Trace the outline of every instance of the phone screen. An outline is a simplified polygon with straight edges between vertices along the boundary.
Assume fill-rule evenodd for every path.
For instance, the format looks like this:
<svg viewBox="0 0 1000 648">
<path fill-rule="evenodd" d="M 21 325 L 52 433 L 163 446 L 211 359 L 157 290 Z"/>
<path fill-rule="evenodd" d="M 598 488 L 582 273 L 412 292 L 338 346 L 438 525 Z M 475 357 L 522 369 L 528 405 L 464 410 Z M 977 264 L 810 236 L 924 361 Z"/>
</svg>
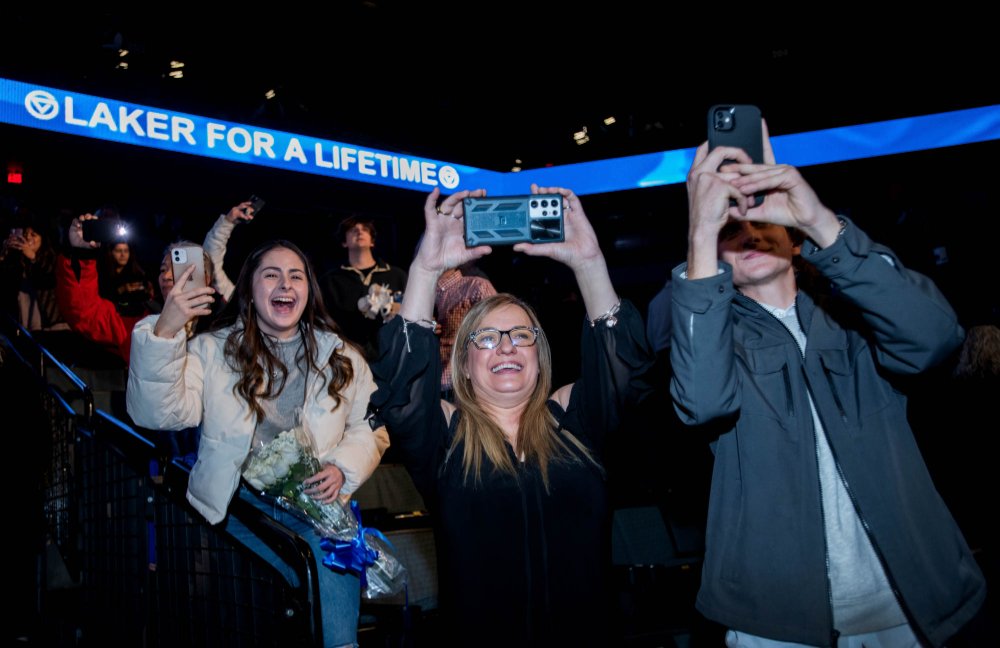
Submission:
<svg viewBox="0 0 1000 648">
<path fill-rule="evenodd" d="M 127 236 L 127 230 L 120 222 L 112 219 L 89 219 L 82 221 L 82 234 L 83 240 L 88 242 L 107 243 L 115 241 L 124 241 Z"/>
</svg>

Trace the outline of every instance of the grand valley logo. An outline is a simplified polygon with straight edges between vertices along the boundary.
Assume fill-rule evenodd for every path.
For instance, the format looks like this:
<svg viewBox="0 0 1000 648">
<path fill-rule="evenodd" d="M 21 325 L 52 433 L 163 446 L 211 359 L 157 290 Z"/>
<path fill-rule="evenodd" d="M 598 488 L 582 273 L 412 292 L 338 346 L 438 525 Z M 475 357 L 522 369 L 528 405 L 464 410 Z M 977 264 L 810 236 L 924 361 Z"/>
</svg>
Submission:
<svg viewBox="0 0 1000 648">
<path fill-rule="evenodd" d="M 53 95 L 45 91 L 39 90 L 34 90 L 26 95 L 24 102 L 25 108 L 31 115 L 37 119 L 49 121 L 59 115 L 59 103 Z"/>
</svg>

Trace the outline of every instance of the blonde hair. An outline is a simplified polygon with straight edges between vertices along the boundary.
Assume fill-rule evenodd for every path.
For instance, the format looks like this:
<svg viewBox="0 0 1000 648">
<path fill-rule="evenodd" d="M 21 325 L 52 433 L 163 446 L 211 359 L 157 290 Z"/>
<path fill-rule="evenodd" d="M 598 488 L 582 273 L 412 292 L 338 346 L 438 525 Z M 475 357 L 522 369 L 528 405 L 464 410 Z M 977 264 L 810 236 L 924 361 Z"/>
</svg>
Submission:
<svg viewBox="0 0 1000 648">
<path fill-rule="evenodd" d="M 507 440 L 500 426 L 482 407 L 465 372 L 469 356 L 470 334 L 479 328 L 485 317 L 495 310 L 505 306 L 517 306 L 527 314 L 532 326 L 537 327 L 539 332 L 536 342 L 539 370 L 537 381 L 520 418 L 514 456 L 523 457 L 526 463 L 537 463 L 547 492 L 549 487 L 548 466 L 553 460 L 580 463 L 585 459 L 600 469 L 599 465 L 587 448 L 569 431 L 558 428 L 558 423 L 546 404 L 552 389 L 551 347 L 534 310 L 527 303 L 508 293 L 500 293 L 481 300 L 469 310 L 458 329 L 452 351 L 451 371 L 456 406 L 460 413 L 456 433 L 448 453 L 464 442 L 462 461 L 464 477 L 467 483 L 471 474 L 477 484 L 481 482 L 484 456 L 499 471 L 516 477 L 516 468 L 507 449 Z"/>
</svg>

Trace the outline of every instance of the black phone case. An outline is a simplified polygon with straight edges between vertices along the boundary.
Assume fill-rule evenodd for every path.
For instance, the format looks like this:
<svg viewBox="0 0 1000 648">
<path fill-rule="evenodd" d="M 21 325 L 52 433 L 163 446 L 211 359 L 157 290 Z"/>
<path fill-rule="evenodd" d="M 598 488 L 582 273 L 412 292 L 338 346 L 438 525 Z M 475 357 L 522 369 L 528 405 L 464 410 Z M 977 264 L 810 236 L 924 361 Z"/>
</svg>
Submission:
<svg viewBox="0 0 1000 648">
<path fill-rule="evenodd" d="M 82 221 L 82 234 L 84 241 L 91 242 L 105 243 L 125 239 L 118 234 L 119 223 L 111 219 L 92 219 Z"/>
<path fill-rule="evenodd" d="M 252 203 L 251 207 L 255 216 L 263 209 L 266 203 L 263 199 L 253 194 L 248 200 Z"/>
<path fill-rule="evenodd" d="M 763 142 L 761 112 L 756 106 L 743 104 L 718 104 L 711 107 L 708 112 L 708 141 L 710 150 L 720 146 L 740 148 L 746 152 L 755 163 L 763 163 Z M 764 194 L 755 194 L 755 206 L 759 206 L 764 201 Z"/>
</svg>

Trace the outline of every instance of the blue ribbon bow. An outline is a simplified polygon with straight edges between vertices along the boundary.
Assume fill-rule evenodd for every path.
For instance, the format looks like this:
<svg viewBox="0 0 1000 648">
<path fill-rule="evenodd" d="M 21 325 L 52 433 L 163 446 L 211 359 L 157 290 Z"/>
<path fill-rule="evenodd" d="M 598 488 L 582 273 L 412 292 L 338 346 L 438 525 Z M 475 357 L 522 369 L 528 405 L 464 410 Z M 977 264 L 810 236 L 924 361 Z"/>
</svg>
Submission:
<svg viewBox="0 0 1000 648">
<path fill-rule="evenodd" d="M 360 576 L 362 589 L 367 587 L 366 568 L 374 565 L 379 555 L 378 551 L 368 546 L 364 536 L 370 533 L 384 541 L 391 548 L 391 544 L 381 531 L 373 528 L 367 529 L 362 525 L 360 509 L 357 501 L 353 500 L 349 504 L 358 524 L 358 530 L 356 535 L 348 541 L 331 538 L 321 538 L 320 547 L 326 554 L 322 561 L 325 566 L 331 569 L 354 572 Z"/>
</svg>

